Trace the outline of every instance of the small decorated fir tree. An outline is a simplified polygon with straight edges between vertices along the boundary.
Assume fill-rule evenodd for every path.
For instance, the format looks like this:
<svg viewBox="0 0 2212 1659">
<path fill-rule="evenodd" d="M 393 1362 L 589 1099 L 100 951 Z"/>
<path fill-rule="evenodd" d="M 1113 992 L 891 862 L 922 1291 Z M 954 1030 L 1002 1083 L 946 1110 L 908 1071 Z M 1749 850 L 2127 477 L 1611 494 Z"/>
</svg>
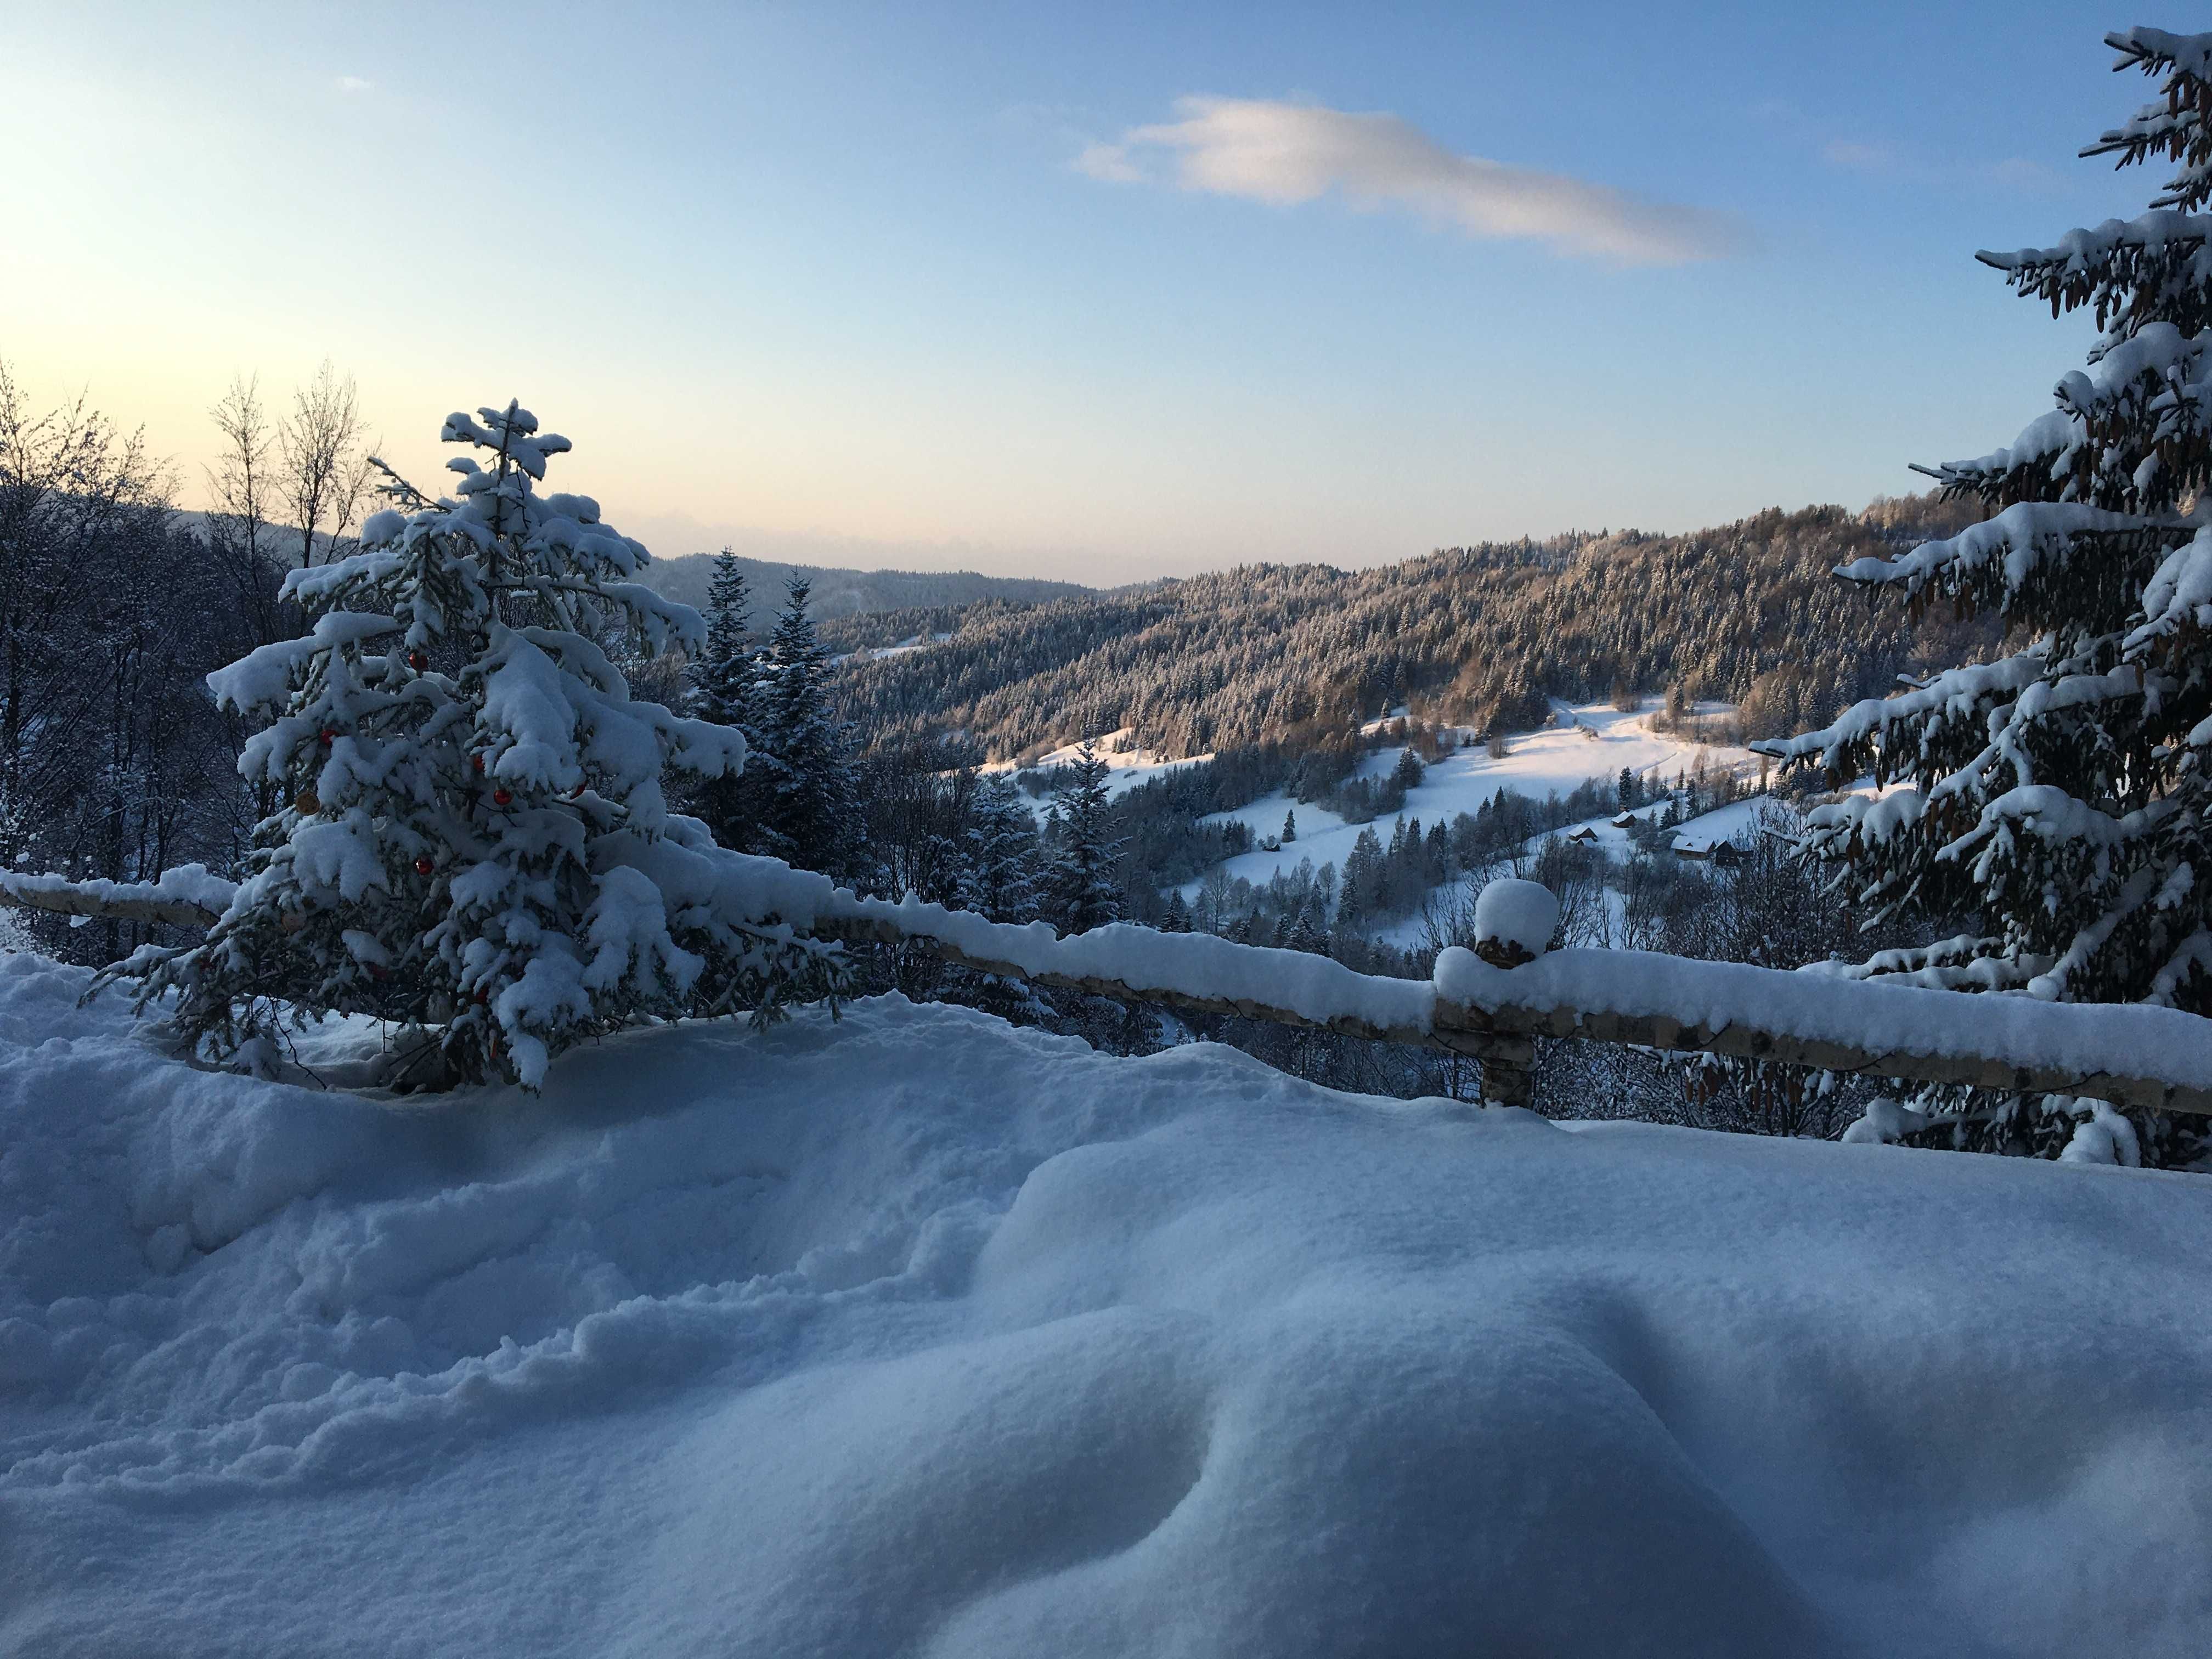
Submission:
<svg viewBox="0 0 2212 1659">
<path fill-rule="evenodd" d="M 2102 332 L 2087 368 L 2057 382 L 2055 407 L 1994 454 L 1929 469 L 1947 496 L 1977 499 L 1994 517 L 1893 561 L 1863 559 L 1837 574 L 1902 593 L 1917 611 L 1937 603 L 2002 617 L 2016 648 L 1994 661 L 1954 669 L 1893 697 L 1858 704 L 1826 730 L 1759 746 L 1769 754 L 1820 763 L 1836 783 L 1865 774 L 1899 787 L 1880 799 L 1855 796 L 1814 812 L 1808 850 L 1844 865 L 1844 879 L 1871 921 L 1905 913 L 1978 919 L 1966 933 L 1917 951 L 1886 953 L 1862 971 L 1901 972 L 1933 985 L 2081 1001 L 2148 1001 L 2212 1014 L 2212 541 L 2203 495 L 2212 477 L 2212 362 L 2203 331 L 2212 315 L 2212 39 L 2139 29 L 2108 37 L 2122 62 L 2165 79 L 2160 98 L 2082 153 L 2182 164 L 2148 215 L 2071 233 L 2055 248 L 1979 255 L 2022 295 L 2060 310 L 2092 306 Z M 2026 1127 L 2006 1109 L 1999 1143 L 2052 1151 L 2073 1126 Z"/>
<path fill-rule="evenodd" d="M 337 1012 L 373 1014 L 422 1031 L 413 1052 L 441 1056 L 440 1080 L 507 1078 L 535 1088 L 559 1050 L 635 1018 L 749 1005 L 765 1017 L 786 1000 L 837 993 L 843 968 L 834 951 L 698 898 L 672 899 L 651 872 L 673 867 L 663 848 L 713 853 L 700 825 L 667 812 L 660 782 L 665 767 L 708 780 L 734 774 L 745 757 L 740 732 L 637 700 L 583 624 L 611 613 L 628 620 L 651 649 L 701 643 L 701 618 L 636 580 L 648 555 L 603 522 L 589 497 L 538 492 L 549 459 L 570 447 L 514 405 L 447 417 L 442 436 L 489 458 L 455 457 L 456 499 L 430 499 L 386 471 L 392 507 L 370 516 L 353 556 L 290 574 L 286 592 L 316 619 L 307 637 L 265 646 L 210 680 L 224 707 L 272 717 L 243 753 L 241 772 L 275 787 L 284 805 L 258 828 L 254 870 L 203 944 L 143 950 L 117 969 L 145 1001 L 174 993 L 179 1026 L 209 1058 L 223 1059 L 275 1035 L 278 1020 Z"/>
</svg>

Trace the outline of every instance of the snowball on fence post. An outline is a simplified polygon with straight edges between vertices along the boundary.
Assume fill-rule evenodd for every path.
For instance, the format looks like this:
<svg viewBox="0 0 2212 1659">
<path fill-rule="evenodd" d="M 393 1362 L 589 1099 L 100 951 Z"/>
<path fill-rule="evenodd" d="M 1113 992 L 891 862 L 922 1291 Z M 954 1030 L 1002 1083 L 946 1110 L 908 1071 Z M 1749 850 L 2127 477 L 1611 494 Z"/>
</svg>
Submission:
<svg viewBox="0 0 2212 1659">
<path fill-rule="evenodd" d="M 1490 882 L 1477 898 L 1474 953 L 1495 967 L 1513 968 L 1544 954 L 1558 926 L 1560 908 L 1555 896 L 1540 883 L 1516 878 L 1503 878 Z"/>
</svg>

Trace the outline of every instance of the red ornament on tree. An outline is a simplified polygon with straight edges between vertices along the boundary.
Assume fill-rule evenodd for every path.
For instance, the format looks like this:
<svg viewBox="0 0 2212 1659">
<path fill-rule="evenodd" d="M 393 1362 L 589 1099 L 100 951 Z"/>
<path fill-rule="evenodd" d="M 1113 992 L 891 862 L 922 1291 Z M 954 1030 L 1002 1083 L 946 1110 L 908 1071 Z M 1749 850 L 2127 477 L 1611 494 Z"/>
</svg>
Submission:
<svg viewBox="0 0 2212 1659">
<path fill-rule="evenodd" d="M 471 755 L 471 764 L 474 770 L 480 774 L 485 771 L 485 760 L 482 752 Z"/>
<path fill-rule="evenodd" d="M 512 792 L 503 787 L 494 789 L 493 799 L 495 804 L 501 806 L 509 805 L 514 799 Z"/>
<path fill-rule="evenodd" d="M 428 665 L 427 654 L 419 648 L 408 653 L 407 660 L 410 667 L 417 672 L 426 670 Z"/>
<path fill-rule="evenodd" d="M 331 746 L 334 742 L 337 733 L 335 730 L 331 728 L 323 728 L 319 734 L 319 744 L 326 747 Z"/>
<path fill-rule="evenodd" d="M 427 876 L 432 874 L 435 867 L 434 860 L 426 854 L 416 858 L 414 862 L 414 867 L 418 874 Z"/>
</svg>

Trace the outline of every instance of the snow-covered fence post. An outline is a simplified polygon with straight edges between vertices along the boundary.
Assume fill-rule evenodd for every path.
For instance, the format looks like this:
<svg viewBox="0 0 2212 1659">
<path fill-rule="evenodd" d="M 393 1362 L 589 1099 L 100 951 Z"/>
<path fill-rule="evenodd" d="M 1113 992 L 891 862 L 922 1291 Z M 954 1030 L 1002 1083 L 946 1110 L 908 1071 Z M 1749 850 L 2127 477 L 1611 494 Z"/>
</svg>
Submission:
<svg viewBox="0 0 2212 1659">
<path fill-rule="evenodd" d="M 1556 896 L 1540 883 L 1519 878 L 1500 878 L 1486 884 L 1476 903 L 1474 954 L 1493 967 L 1510 969 L 1539 958 L 1549 949 L 1559 927 L 1559 906 Z M 1534 1053 L 1531 1038 L 1492 1036 L 1471 1050 L 1480 1059 L 1482 1097 L 1487 1103 L 1526 1107 L 1533 1102 Z"/>
</svg>

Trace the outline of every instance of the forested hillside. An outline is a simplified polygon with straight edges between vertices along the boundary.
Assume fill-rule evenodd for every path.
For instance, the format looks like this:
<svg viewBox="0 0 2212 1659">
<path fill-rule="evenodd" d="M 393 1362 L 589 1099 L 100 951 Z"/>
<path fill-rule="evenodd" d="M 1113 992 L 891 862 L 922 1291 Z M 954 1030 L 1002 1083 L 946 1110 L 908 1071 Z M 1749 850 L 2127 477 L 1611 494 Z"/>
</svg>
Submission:
<svg viewBox="0 0 2212 1659">
<path fill-rule="evenodd" d="M 1268 565 L 1048 602 L 896 612 L 846 623 L 824 633 L 839 649 L 945 631 L 953 637 L 926 651 L 849 664 L 838 681 L 844 714 L 879 744 L 963 733 L 995 759 L 1129 726 L 1147 747 L 1179 756 L 1331 734 L 1401 702 L 1420 715 L 1477 726 L 1539 723 L 1548 696 L 1585 700 L 1617 690 L 1666 688 L 1743 703 L 1747 726 L 1787 732 L 1826 719 L 1850 700 L 1884 693 L 1900 672 L 1973 654 L 1995 635 L 1935 621 L 1916 630 L 1898 610 L 1875 608 L 1830 576 L 1836 563 L 1960 528 L 1973 509 L 1904 497 L 1855 514 L 1836 507 L 1764 513 L 1719 529 L 1664 537 L 1634 532 L 1449 550 L 1375 570 Z"/>
<path fill-rule="evenodd" d="M 996 599 L 1030 604 L 1084 596 L 1090 591 L 1076 584 L 1041 579 L 994 577 L 965 571 L 941 573 L 817 568 L 738 557 L 737 565 L 757 592 L 777 592 L 793 570 L 810 580 L 813 611 L 822 617 L 854 617 L 928 607 L 962 607 Z M 667 597 L 704 610 L 715 562 L 712 555 L 699 553 L 657 559 L 648 570 L 648 584 Z"/>
</svg>

